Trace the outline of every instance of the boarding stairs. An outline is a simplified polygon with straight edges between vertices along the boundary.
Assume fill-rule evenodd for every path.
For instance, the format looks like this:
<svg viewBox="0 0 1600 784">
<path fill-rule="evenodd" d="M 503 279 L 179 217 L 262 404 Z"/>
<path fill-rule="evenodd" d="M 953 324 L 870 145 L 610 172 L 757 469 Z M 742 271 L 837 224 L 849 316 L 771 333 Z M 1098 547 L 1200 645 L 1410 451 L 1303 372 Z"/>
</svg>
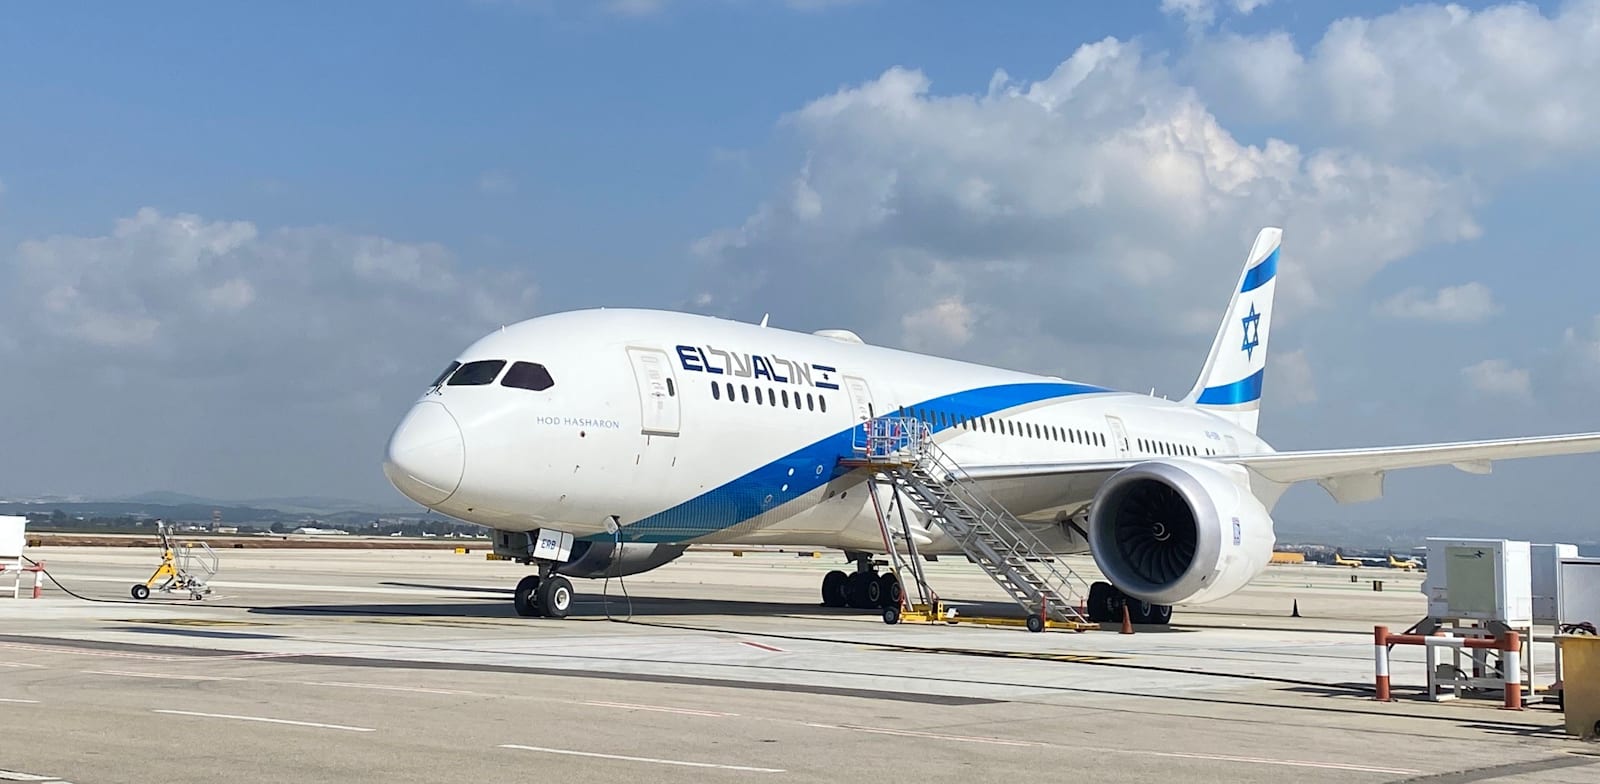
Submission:
<svg viewBox="0 0 1600 784">
<path fill-rule="evenodd" d="M 933 441 L 928 424 L 914 417 L 886 416 L 868 420 L 855 430 L 854 457 L 846 463 L 868 470 L 888 557 L 904 584 L 907 571 L 912 578 L 912 586 L 924 597 L 933 596 L 922 571 L 911 528 L 901 508 L 899 532 L 877 501 L 876 485 L 888 485 L 917 506 L 928 519 L 956 541 L 966 555 L 1026 611 L 1028 627 L 1038 632 L 1051 625 L 1077 629 L 1095 627 L 1079 609 L 1088 597 L 1089 583 L 1058 557 Z"/>
</svg>

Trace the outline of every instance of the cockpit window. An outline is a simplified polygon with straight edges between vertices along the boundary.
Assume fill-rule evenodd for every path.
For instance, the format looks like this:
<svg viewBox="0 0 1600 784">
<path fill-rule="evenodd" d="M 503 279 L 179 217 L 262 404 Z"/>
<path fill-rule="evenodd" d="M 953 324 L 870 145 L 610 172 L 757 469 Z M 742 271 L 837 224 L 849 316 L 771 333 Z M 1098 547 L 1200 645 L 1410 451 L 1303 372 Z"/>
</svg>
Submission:
<svg viewBox="0 0 1600 784">
<path fill-rule="evenodd" d="M 437 387 L 444 383 L 446 379 L 460 367 L 461 363 L 457 361 L 452 361 L 449 365 L 432 383 L 429 387 Z"/>
<path fill-rule="evenodd" d="M 514 363 L 500 383 L 504 386 L 521 388 L 536 391 L 542 391 L 550 388 L 554 385 L 554 381 L 547 369 L 542 365 L 534 363 L 518 361 Z"/>
<path fill-rule="evenodd" d="M 450 378 L 447 384 L 451 386 L 484 385 L 492 383 L 506 363 L 504 360 L 482 360 L 467 363 L 461 366 Z"/>
</svg>

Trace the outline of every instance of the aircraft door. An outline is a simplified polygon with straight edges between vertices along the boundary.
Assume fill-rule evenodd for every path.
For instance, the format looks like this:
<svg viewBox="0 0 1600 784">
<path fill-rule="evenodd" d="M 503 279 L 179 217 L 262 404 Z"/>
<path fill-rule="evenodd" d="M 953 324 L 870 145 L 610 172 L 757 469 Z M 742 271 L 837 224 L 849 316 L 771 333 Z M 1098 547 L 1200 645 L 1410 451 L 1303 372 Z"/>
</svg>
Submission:
<svg viewBox="0 0 1600 784">
<path fill-rule="evenodd" d="M 642 433 L 646 435 L 677 436 L 680 431 L 680 409 L 677 386 L 668 355 L 659 350 L 629 346 L 627 350 L 635 375 L 642 409 Z"/>
<path fill-rule="evenodd" d="M 1127 457 L 1130 453 L 1130 447 L 1124 423 L 1121 419 L 1115 416 L 1107 415 L 1106 419 L 1111 432 L 1111 444 L 1116 450 L 1118 457 Z"/>
<path fill-rule="evenodd" d="M 876 416 L 870 388 L 865 380 L 854 376 L 845 376 L 843 380 L 857 423 L 864 422 Z"/>
</svg>

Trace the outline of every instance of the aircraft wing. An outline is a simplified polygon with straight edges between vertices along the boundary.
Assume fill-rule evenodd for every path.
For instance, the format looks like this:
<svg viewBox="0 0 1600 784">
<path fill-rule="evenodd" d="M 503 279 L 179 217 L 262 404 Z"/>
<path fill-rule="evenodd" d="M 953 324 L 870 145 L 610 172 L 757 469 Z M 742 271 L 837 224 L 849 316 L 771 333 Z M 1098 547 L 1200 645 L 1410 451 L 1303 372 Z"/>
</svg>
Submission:
<svg viewBox="0 0 1600 784">
<path fill-rule="evenodd" d="M 1487 474 L 1494 460 L 1592 453 L 1600 452 L 1600 433 L 1575 434 L 1401 446 L 1281 452 L 1201 458 L 1246 467 L 1257 479 L 1283 487 L 1305 481 L 1316 481 L 1341 504 L 1380 498 L 1384 473 L 1392 470 L 1449 465 L 1470 473 Z M 1014 496 L 1054 495 L 1040 485 L 1076 485 L 1080 497 L 1085 485 L 1096 484 L 1119 470 L 1143 461 L 1166 459 L 1157 455 L 1143 458 L 1124 458 L 1056 463 L 963 466 L 965 473 L 987 486 Z"/>
</svg>

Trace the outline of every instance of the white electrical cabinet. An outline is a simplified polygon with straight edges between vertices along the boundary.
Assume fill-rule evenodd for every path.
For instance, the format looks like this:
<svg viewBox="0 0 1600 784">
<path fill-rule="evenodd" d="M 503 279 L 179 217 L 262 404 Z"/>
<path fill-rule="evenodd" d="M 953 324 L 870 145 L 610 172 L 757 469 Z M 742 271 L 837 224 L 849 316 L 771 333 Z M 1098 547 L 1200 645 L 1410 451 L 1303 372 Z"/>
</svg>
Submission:
<svg viewBox="0 0 1600 784">
<path fill-rule="evenodd" d="M 1535 544 L 1531 545 L 1531 562 L 1533 617 L 1535 622 L 1543 624 L 1554 624 L 1558 622 L 1557 587 L 1558 564 L 1562 558 L 1578 558 L 1578 549 L 1576 544 Z"/>
<path fill-rule="evenodd" d="M 1514 627 L 1531 625 L 1533 618 L 1533 599 L 1530 542 L 1517 540 L 1428 538 L 1428 573 L 1422 588 L 1428 599 L 1429 617 L 1500 622 Z"/>
<path fill-rule="evenodd" d="M 1573 557 L 1559 559 L 1556 590 L 1558 606 L 1557 622 L 1563 624 L 1591 623 L 1600 628 L 1600 558 L 1588 558 Z"/>
<path fill-rule="evenodd" d="M 23 516 L 0 516 L 0 559 L 8 559 L 15 560 L 21 558 L 25 544 L 25 533 L 27 518 Z"/>
</svg>

